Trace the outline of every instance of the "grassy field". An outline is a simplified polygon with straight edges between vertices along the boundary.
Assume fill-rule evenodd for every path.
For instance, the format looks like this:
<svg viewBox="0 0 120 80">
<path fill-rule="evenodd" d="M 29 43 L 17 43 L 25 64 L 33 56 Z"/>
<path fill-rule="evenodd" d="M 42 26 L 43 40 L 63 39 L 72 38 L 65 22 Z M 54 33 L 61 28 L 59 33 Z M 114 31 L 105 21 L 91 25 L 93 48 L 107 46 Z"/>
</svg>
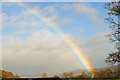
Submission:
<svg viewBox="0 0 120 80">
<path fill-rule="evenodd" d="M 120 79 L 74 79 L 62 78 L 20 78 L 16 79 L 10 78 L 5 78 L 0 80 L 120 80 Z"/>
</svg>

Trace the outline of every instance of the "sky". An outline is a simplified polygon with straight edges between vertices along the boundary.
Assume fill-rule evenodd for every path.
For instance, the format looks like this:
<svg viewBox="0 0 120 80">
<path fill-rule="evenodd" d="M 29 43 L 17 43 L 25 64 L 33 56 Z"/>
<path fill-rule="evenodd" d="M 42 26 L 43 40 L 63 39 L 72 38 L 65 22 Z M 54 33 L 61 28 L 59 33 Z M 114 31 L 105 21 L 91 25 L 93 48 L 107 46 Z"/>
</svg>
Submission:
<svg viewBox="0 0 120 80">
<path fill-rule="evenodd" d="M 2 40 L 2 28 L 1 30 L 2 26 L 2 18 L 0 18 L 0 70 L 2 67 L 2 42 L 1 44 Z M 2 13 L 2 6 L 0 2 L 0 15 Z M 2 16 L 0 16 L 0 17 L 1 17 Z"/>
<path fill-rule="evenodd" d="M 1 0 L 1 2 L 110 2 L 114 0 L 98 0 L 100 1 L 96 0 Z M 117 1 L 119 0 L 115 0 Z"/>
<path fill-rule="evenodd" d="M 49 75 L 59 74 L 65 72 L 74 70 L 79 69 L 85 69 L 85 68 L 81 62 L 72 50 L 69 45 L 61 35 L 69 36 L 69 39 L 76 43 L 79 50 L 83 51 L 83 53 L 81 53 L 87 55 L 86 56 L 93 68 L 98 68 L 106 66 L 105 59 L 108 54 L 114 49 L 113 45 L 110 42 L 105 36 L 108 32 L 109 28 L 105 21 L 104 20 L 108 11 L 104 9 L 104 6 L 105 2 L 29 2 L 23 3 L 29 6 L 29 8 L 26 8 L 26 7 L 15 2 L 3 2 L 2 5 L 2 11 L 0 11 L 0 23 L 2 26 L 0 29 L 2 29 L 2 33 L 0 33 L 2 36 L 0 38 L 2 46 L 2 69 L 3 69 L 7 70 L 24 77 L 32 77 L 39 76 L 44 72 L 45 72 Z M 36 11 L 38 11 L 36 16 L 35 10 Z M 44 17 L 44 21 L 42 20 Z"/>
</svg>

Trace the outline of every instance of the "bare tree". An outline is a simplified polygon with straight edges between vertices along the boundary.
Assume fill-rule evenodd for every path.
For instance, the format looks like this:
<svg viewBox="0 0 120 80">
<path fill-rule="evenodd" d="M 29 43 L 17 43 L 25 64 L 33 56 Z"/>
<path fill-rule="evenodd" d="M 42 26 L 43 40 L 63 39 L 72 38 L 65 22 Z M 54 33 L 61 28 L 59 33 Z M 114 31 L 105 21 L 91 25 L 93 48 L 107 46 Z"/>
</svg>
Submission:
<svg viewBox="0 0 120 80">
<path fill-rule="evenodd" d="M 107 16 L 108 16 L 105 20 L 109 23 L 110 31 L 108 35 L 108 37 L 110 40 L 115 46 L 115 51 L 110 53 L 106 59 L 106 62 L 113 65 L 113 64 L 118 63 L 119 67 L 117 68 L 120 68 L 120 63 L 119 65 L 120 61 L 120 20 L 119 22 L 120 14 L 120 1 L 116 2 L 118 1 L 114 1 L 114 2 L 107 3 L 106 2 L 105 7 L 108 11 Z M 120 76 L 120 71 L 118 72 L 119 74 Z"/>
</svg>

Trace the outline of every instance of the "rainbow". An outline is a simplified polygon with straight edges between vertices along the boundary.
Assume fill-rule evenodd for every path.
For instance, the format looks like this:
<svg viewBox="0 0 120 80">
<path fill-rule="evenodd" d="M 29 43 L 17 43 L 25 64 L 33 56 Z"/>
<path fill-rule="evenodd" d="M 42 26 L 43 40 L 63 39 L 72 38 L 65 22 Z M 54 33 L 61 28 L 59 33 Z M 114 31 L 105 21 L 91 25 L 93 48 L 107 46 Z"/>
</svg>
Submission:
<svg viewBox="0 0 120 80">
<path fill-rule="evenodd" d="M 87 73 L 90 73 L 88 72 L 93 70 L 89 60 L 87 59 L 85 55 L 82 51 L 83 50 L 80 50 L 76 43 L 71 39 L 70 38 L 69 36 L 64 35 L 64 34 L 57 26 L 57 25 L 48 19 L 43 17 L 39 12 L 37 9 L 32 9 L 31 11 L 31 6 L 28 5 L 28 4 L 20 2 L 17 3 L 17 4 L 22 7 L 28 10 L 30 10 L 30 13 L 34 15 L 44 22 L 45 23 L 50 27 L 56 31 L 57 33 L 66 43 L 73 52 L 76 57 L 78 58 L 81 63 L 82 63 L 83 67 L 85 67 Z M 92 78 L 95 76 L 92 74 L 88 75 Z"/>
</svg>

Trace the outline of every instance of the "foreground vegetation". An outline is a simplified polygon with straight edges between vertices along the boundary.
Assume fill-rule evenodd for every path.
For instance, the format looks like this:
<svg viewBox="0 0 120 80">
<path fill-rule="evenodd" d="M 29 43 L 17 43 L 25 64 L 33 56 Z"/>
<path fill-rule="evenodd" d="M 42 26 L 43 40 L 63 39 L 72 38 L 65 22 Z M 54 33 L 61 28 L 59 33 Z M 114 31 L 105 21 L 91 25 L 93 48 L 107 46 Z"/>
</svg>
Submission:
<svg viewBox="0 0 120 80">
<path fill-rule="evenodd" d="M 0 79 L 3 78 L 20 78 L 20 76 L 16 75 L 15 75 L 11 72 L 9 72 L 4 70 L 0 70 Z"/>
<path fill-rule="evenodd" d="M 87 74 L 84 70 L 81 74 L 77 75 L 71 72 L 65 72 L 61 75 L 54 75 L 53 77 L 49 77 L 48 78 L 47 73 L 44 73 L 40 76 L 42 77 L 36 77 L 38 78 L 42 78 L 40 79 L 44 78 L 44 80 L 49 79 L 53 79 L 62 80 L 60 79 L 65 80 L 87 80 L 85 79 L 89 80 L 92 79 L 92 80 L 96 79 L 94 80 L 98 79 L 97 80 L 105 79 L 109 80 L 112 79 L 116 80 L 120 80 L 120 79 L 118 79 L 120 76 L 118 74 L 118 70 L 119 72 L 118 68 L 117 68 L 113 70 L 112 70 L 108 68 L 104 69 L 99 69 L 92 71 L 91 71 L 88 73 Z M 4 70 L 0 70 L 2 73 L 0 76 L 0 78 L 7 79 L 15 79 L 16 78 L 17 79 L 21 77 L 17 75 L 15 75 L 11 72 L 8 72 Z M 92 74 L 92 78 L 91 76 Z"/>
<path fill-rule="evenodd" d="M 56 78 L 37 78 L 39 80 L 120 80 L 120 79 L 68 79 L 58 78 L 60 79 Z M 21 80 L 36 80 L 36 78 L 32 78 L 33 79 L 28 78 L 24 79 L 26 78 L 23 79 L 23 77 Z M 9 78 L 5 79 L 5 78 L 1 80 L 19 80 L 21 79 L 13 79 L 15 78 L 11 79 L 10 78 L 8 79 Z"/>
</svg>

